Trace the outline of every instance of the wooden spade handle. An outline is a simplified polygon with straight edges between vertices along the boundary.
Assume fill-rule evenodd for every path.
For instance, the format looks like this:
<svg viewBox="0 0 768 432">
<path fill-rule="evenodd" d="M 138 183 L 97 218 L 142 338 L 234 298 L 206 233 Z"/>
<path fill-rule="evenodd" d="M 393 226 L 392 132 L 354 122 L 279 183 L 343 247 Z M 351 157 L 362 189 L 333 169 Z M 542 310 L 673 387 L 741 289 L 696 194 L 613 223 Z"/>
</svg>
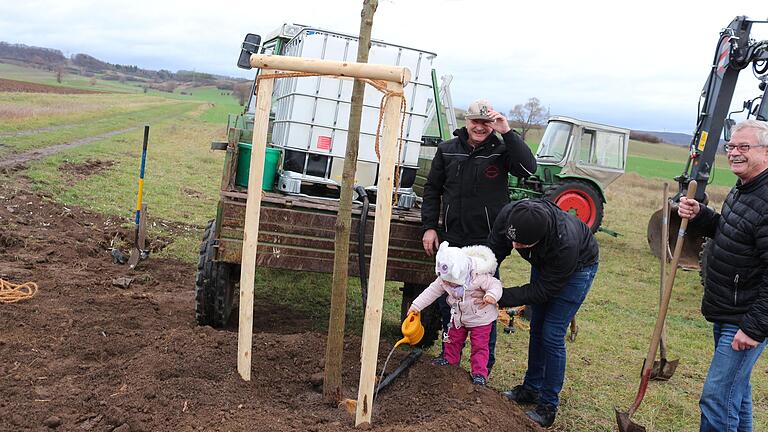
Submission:
<svg viewBox="0 0 768 432">
<path fill-rule="evenodd" d="M 672 289 L 684 241 L 685 234 L 689 220 L 686 218 L 682 218 L 678 232 L 678 236 L 672 258 L 670 274 L 666 281 L 659 308 L 659 312 L 646 359 L 643 368 L 643 374 L 651 370 L 658 347 L 660 338 L 666 317 Z M 693 199 L 697 188 L 697 184 L 695 180 L 691 180 L 688 186 L 687 198 Z"/>
</svg>

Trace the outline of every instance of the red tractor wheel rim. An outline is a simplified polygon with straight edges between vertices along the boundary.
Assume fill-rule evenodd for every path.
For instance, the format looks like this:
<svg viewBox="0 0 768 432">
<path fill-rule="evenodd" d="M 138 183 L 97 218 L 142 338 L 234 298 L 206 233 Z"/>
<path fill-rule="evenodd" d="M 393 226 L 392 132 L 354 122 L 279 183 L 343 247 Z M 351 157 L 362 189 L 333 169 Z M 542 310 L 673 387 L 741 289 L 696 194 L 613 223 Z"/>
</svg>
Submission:
<svg viewBox="0 0 768 432">
<path fill-rule="evenodd" d="M 596 206 L 594 200 L 586 194 L 577 190 L 567 190 L 560 194 L 555 201 L 560 208 L 567 212 L 575 213 L 576 216 L 591 228 L 595 222 L 596 216 Z"/>
</svg>

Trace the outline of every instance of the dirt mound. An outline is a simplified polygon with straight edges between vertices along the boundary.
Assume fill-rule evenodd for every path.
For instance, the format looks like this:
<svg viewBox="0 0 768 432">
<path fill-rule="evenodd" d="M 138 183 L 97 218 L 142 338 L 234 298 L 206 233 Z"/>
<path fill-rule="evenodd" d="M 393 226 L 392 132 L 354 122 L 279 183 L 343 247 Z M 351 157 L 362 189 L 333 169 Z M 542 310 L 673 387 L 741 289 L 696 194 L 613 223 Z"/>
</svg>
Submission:
<svg viewBox="0 0 768 432">
<path fill-rule="evenodd" d="M 39 93 L 75 94 L 91 94 L 100 93 L 102 92 L 74 88 L 53 86 L 28 82 L 5 79 L 0 78 L 0 92 L 16 92 Z"/>
<path fill-rule="evenodd" d="M 114 161 L 110 160 L 87 159 L 86 161 L 78 163 L 69 161 L 63 163 L 58 167 L 59 171 L 65 172 L 72 176 L 74 181 L 80 181 L 90 176 L 95 175 L 103 171 L 107 170 L 114 165 Z"/>
<path fill-rule="evenodd" d="M 157 431 L 223 430 L 314 431 L 354 430 L 352 417 L 346 411 L 323 403 L 319 388 L 313 386 L 313 376 L 323 371 L 325 335 L 309 331 L 312 323 L 286 308 L 257 300 L 254 315 L 253 381 L 244 383 L 236 372 L 237 334 L 235 328 L 221 331 L 195 325 L 193 306 L 194 265 L 151 257 L 132 272 L 111 262 L 108 243 L 120 232 L 119 221 L 76 208 L 65 208 L 23 188 L 0 185 L 0 277 L 13 283 L 36 282 L 40 290 L 33 299 L 0 308 L 0 430 Z M 424 358 L 378 396 L 373 417 L 375 431 L 430 431 L 541 430 L 529 422 L 516 405 L 507 401 L 491 389 L 472 386 L 467 372 L 457 368 L 432 366 Z M 359 372 L 360 339 L 351 337 L 346 340 L 343 377 L 345 396 L 355 399 Z M 112 286 L 113 279 L 128 275 L 135 278 L 127 290 Z M 407 353 L 400 349 L 390 362 L 390 371 Z M 390 348 L 388 341 L 379 349 L 382 360 Z"/>
</svg>

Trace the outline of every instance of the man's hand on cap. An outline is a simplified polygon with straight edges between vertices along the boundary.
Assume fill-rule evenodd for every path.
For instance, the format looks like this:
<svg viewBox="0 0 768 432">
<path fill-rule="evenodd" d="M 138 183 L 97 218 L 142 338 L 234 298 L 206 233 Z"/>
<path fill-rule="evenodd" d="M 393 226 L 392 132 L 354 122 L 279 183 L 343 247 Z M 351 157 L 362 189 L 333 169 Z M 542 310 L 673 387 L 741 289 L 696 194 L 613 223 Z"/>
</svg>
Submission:
<svg viewBox="0 0 768 432">
<path fill-rule="evenodd" d="M 505 116 L 498 112 L 493 110 L 488 112 L 488 116 L 492 118 L 493 122 L 489 124 L 493 130 L 502 134 L 509 132 L 511 129 L 507 120 Z"/>
</svg>

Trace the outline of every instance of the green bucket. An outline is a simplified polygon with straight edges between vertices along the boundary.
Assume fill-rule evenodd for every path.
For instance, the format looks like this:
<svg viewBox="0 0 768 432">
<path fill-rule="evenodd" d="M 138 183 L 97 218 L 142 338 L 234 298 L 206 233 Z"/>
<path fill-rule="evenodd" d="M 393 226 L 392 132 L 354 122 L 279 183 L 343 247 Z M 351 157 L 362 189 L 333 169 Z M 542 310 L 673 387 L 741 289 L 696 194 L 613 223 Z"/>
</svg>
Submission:
<svg viewBox="0 0 768 432">
<path fill-rule="evenodd" d="M 235 185 L 247 188 L 248 186 L 252 144 L 242 142 L 238 144 L 238 155 L 237 168 L 235 180 Z M 277 149 L 268 147 L 266 149 L 262 189 L 266 191 L 272 191 L 275 181 L 276 172 L 281 152 Z"/>
</svg>

